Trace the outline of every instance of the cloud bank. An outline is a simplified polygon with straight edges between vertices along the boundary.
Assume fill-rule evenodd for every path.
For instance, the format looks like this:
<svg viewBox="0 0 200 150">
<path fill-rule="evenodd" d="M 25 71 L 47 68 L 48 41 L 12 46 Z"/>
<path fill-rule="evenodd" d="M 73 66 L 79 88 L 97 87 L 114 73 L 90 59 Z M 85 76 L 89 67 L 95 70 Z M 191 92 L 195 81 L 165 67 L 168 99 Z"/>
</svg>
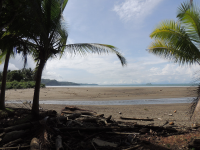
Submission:
<svg viewBox="0 0 200 150">
<path fill-rule="evenodd" d="M 162 0 L 125 0 L 123 3 L 117 4 L 114 6 L 113 11 L 114 11 L 119 15 L 120 19 L 125 20 L 123 21 L 128 21 L 133 20 L 137 22 L 142 22 L 146 17 L 152 13 L 155 8 Z"/>
</svg>

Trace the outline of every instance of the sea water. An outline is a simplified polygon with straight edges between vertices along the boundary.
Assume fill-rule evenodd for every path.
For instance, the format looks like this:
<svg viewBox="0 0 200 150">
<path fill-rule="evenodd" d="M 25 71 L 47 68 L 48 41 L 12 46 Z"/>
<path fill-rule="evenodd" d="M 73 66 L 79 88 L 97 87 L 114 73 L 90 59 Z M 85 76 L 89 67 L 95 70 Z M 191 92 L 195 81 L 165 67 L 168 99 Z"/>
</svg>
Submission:
<svg viewBox="0 0 200 150">
<path fill-rule="evenodd" d="M 171 98 L 153 99 L 147 99 L 129 100 L 117 100 L 99 101 L 75 101 L 57 100 L 56 101 L 50 100 L 40 101 L 40 104 L 49 104 L 66 105 L 136 105 L 153 104 L 167 104 L 184 103 L 191 103 L 194 98 L 195 97 L 186 97 L 182 98 Z M 27 101 L 11 100 L 13 101 L 6 101 L 6 103 L 22 103 Z M 31 100 L 26 100 L 29 101 Z"/>
<path fill-rule="evenodd" d="M 85 84 L 87 85 L 82 84 L 84 85 L 74 86 L 45 86 L 48 87 L 196 87 L 199 85 L 196 83 L 187 83 L 183 84 L 107 84 L 91 85 L 90 85 Z"/>
</svg>

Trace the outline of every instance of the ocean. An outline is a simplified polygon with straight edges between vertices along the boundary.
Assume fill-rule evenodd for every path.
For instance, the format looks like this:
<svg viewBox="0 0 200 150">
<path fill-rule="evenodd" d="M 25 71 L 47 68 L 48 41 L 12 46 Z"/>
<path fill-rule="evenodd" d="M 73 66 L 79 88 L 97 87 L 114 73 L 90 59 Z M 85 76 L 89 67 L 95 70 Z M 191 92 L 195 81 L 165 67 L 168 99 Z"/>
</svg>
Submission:
<svg viewBox="0 0 200 150">
<path fill-rule="evenodd" d="M 97 85 L 93 84 L 94 85 L 88 84 L 89 85 L 85 84 L 77 86 L 45 86 L 48 87 L 192 87 L 196 86 L 197 88 L 198 84 L 196 83 L 186 83 L 184 84 L 101 84 Z"/>
<path fill-rule="evenodd" d="M 152 99 L 147 99 L 129 100 L 117 100 L 99 101 L 74 101 L 58 100 L 54 101 L 52 100 L 44 100 L 46 101 L 40 100 L 39 104 L 48 104 L 65 105 L 137 105 L 154 104 L 169 104 L 186 103 L 191 103 L 194 98 L 195 97 L 185 97 L 181 98 L 170 98 Z M 10 101 L 6 101 L 6 103 L 22 103 L 27 101 L 25 100 L 14 100 Z M 30 99 L 29 101 L 31 101 Z"/>
</svg>

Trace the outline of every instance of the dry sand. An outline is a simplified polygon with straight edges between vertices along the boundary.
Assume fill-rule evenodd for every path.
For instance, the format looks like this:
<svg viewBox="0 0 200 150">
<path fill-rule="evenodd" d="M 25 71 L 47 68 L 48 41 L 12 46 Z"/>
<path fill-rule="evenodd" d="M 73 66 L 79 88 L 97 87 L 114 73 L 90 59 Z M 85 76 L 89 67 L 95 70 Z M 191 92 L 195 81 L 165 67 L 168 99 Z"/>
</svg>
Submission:
<svg viewBox="0 0 200 150">
<path fill-rule="evenodd" d="M 79 100 L 77 101 L 84 100 L 96 101 L 101 100 L 123 100 L 146 99 L 169 98 L 190 97 L 195 97 L 196 95 L 195 91 L 197 87 L 91 87 L 62 87 L 64 88 L 58 87 L 49 87 L 41 89 L 40 96 L 40 100 L 68 100 L 72 101 Z M 106 117 L 112 115 L 114 119 L 119 121 L 120 116 L 126 117 L 143 118 L 152 118 L 156 120 L 152 122 L 138 121 L 132 121 L 141 124 L 145 124 L 154 123 L 154 125 L 163 125 L 167 121 L 174 121 L 175 125 L 184 126 L 191 126 L 193 122 L 198 122 L 198 120 L 194 120 L 190 121 L 190 115 L 188 114 L 189 110 L 190 104 L 159 104 L 157 105 L 131 105 L 115 106 L 117 105 L 111 106 L 77 106 L 78 107 L 95 111 L 99 114 L 105 114 Z M 34 89 L 21 89 L 19 90 L 6 90 L 6 100 L 32 100 Z M 55 109 L 59 114 L 64 105 L 40 105 L 45 109 Z M 174 113 L 175 109 L 178 112 Z M 9 104 L 11 106 L 15 104 Z M 120 111 L 123 114 L 119 114 Z M 170 113 L 173 116 L 169 116 Z"/>
</svg>

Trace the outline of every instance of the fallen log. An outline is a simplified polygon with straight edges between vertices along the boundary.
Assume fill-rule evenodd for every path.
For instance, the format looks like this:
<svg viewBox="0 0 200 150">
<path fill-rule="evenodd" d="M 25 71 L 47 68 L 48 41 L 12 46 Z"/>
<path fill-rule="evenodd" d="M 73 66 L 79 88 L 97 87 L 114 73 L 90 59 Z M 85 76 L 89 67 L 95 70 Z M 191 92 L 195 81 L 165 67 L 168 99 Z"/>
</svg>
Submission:
<svg viewBox="0 0 200 150">
<path fill-rule="evenodd" d="M 81 113 L 81 115 L 87 115 L 92 116 L 96 115 L 96 114 L 89 112 L 78 112 L 76 113 Z M 62 113 L 67 114 L 74 114 L 74 112 L 68 111 L 62 111 Z"/>
<path fill-rule="evenodd" d="M 39 121 L 35 121 L 35 122 L 26 123 L 24 124 L 20 124 L 18 125 L 5 128 L 0 128 L 0 132 L 8 132 L 16 130 L 20 130 L 30 128 L 33 126 L 35 126 L 39 125 Z"/>
<path fill-rule="evenodd" d="M 30 131 L 29 129 L 27 130 L 14 131 L 6 133 L 2 139 L 1 143 L 6 143 L 17 139 L 23 137 L 31 132 Z"/>
<path fill-rule="evenodd" d="M 154 119 L 148 119 L 150 118 L 145 119 L 141 118 L 130 118 L 124 117 L 120 117 L 120 119 L 127 120 L 134 120 L 147 121 L 154 121 Z"/>
<path fill-rule="evenodd" d="M 30 150 L 39 150 L 40 148 L 39 139 L 35 138 L 34 137 L 31 141 L 30 146 Z"/>
<path fill-rule="evenodd" d="M 27 146 L 23 146 L 9 147 L 0 147 L 0 150 L 5 150 L 16 149 L 20 150 L 19 149 L 27 148 L 31 147 L 28 145 Z"/>
<path fill-rule="evenodd" d="M 140 128 L 146 128 L 151 129 L 155 131 L 167 130 L 169 132 L 177 132 L 179 131 L 174 128 L 170 127 L 157 126 L 153 126 L 141 125 L 136 124 L 133 126 Z"/>
<path fill-rule="evenodd" d="M 93 132 L 102 131 L 114 131 L 112 130 L 119 131 L 134 131 L 139 129 L 136 127 L 89 127 L 85 128 L 79 127 L 61 127 L 63 128 L 58 128 L 61 132 L 70 131 L 78 131 L 76 130 L 83 131 Z"/>
<path fill-rule="evenodd" d="M 63 150 L 62 142 L 62 138 L 59 134 L 56 139 L 56 150 Z"/>
<path fill-rule="evenodd" d="M 11 146 L 22 141 L 22 139 L 20 138 L 13 141 L 11 141 L 8 143 L 3 145 L 3 147 L 6 147 Z"/>
<path fill-rule="evenodd" d="M 65 107 L 62 111 L 66 110 L 67 109 L 71 111 L 76 111 L 77 110 L 84 111 L 88 111 L 96 113 L 97 112 L 95 112 L 91 110 L 79 109 L 81 108 L 70 106 L 65 106 Z"/>
<path fill-rule="evenodd" d="M 92 142 L 101 147 L 109 146 L 110 147 L 116 148 L 118 145 L 114 143 L 109 142 L 101 140 L 101 139 L 94 138 L 92 141 Z"/>
<path fill-rule="evenodd" d="M 122 150 L 133 150 L 138 148 L 142 146 L 140 145 L 136 145 L 125 149 Z"/>
<path fill-rule="evenodd" d="M 69 119 L 72 119 L 73 120 L 80 117 L 81 115 L 81 113 L 76 113 L 72 114 L 66 117 Z"/>
</svg>

